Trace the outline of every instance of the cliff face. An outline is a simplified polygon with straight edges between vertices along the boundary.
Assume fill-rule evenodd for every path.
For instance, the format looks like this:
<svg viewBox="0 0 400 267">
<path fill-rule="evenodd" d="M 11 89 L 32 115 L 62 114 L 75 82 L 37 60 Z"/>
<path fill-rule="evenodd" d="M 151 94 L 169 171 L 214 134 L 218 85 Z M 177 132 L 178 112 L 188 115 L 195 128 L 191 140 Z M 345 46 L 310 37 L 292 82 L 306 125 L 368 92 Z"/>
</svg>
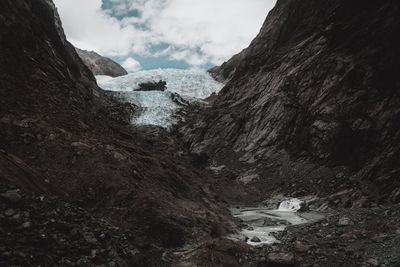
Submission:
<svg viewBox="0 0 400 267">
<path fill-rule="evenodd" d="M 0 113 L 5 114 L 44 113 L 51 108 L 58 114 L 80 110 L 88 108 L 81 103 L 91 102 L 96 88 L 95 80 L 87 68 L 82 64 L 71 45 L 62 39 L 55 24 L 54 12 L 50 3 L 43 1 L 5 1 L 2 5 L 1 30 L 0 78 L 2 84 Z M 58 104 L 71 105 L 71 109 L 67 111 Z M 20 17 L 12 15 L 19 11 Z M 56 104 L 50 108 L 50 103 Z M 39 15 L 44 18 L 38 20 Z M 45 85 L 46 89 L 40 88 Z M 63 81 L 62 85 L 59 81 Z"/>
<path fill-rule="evenodd" d="M 83 61 L 86 66 L 91 70 L 94 75 L 105 75 L 113 77 L 117 77 L 122 76 L 128 74 L 124 68 L 114 61 L 108 58 L 102 56 L 93 51 L 89 51 L 83 50 L 76 48 L 77 53 Z"/>
<path fill-rule="evenodd" d="M 93 74 L 82 62 L 75 50 L 66 40 L 52 3 L 44 0 L 3 0 L 0 12 L 0 183 L 13 184 L 29 193 L 33 191 L 44 196 L 54 195 L 84 208 L 99 220 L 109 220 L 113 226 L 127 229 L 131 233 L 128 242 L 138 250 L 133 252 L 124 251 L 132 261 L 120 264 L 132 266 L 149 266 L 150 262 L 161 265 L 161 252 L 163 248 L 174 248 L 190 241 L 195 232 L 199 238 L 208 238 L 212 235 L 224 233 L 230 224 L 222 224 L 225 212 L 217 206 L 207 187 L 206 176 L 192 166 L 191 160 L 174 139 L 158 129 L 139 129 L 129 126 L 130 116 L 135 107 L 118 103 L 97 87 Z M 34 244 L 24 238 L 14 243 L 12 239 L 0 239 L 0 246 L 19 251 L 14 245 L 29 247 L 29 251 L 35 251 Z M 12 256 L 1 261 L 6 265 L 34 265 L 37 255 L 33 253 L 33 258 L 27 258 L 28 262 L 22 263 Z M 33 240 L 41 240 L 40 231 L 34 227 L 26 230 Z M 47 265 L 61 264 L 59 255 L 49 253 Z M 7 221 L 0 220 L 0 234 L 7 233 Z M 41 220 L 47 216 L 43 215 L 40 222 L 31 217 L 31 225 L 51 225 Z M 140 254 L 149 261 L 135 263 L 135 256 L 128 253 Z M 45 244 L 51 248 L 60 246 L 57 240 L 49 239 Z M 23 207 L 15 204 L 15 212 L 23 212 Z M 79 259 L 75 257 L 72 265 L 79 265 Z M 93 264 L 106 264 L 91 258 Z M 90 250 L 84 249 L 90 258 Z M 159 248 L 153 252 L 152 245 Z M 75 224 L 69 220 L 66 224 Z M 12 191 L 6 194 L 15 195 Z M 64 242 L 74 242 L 68 239 Z"/>
<path fill-rule="evenodd" d="M 215 79 L 220 82 L 221 82 L 225 83 L 231 79 L 237 68 L 240 62 L 246 54 L 246 50 L 244 50 L 238 54 L 233 56 L 229 61 L 225 62 L 220 66 L 217 66 L 209 70 L 208 71 L 209 74 Z"/>
<path fill-rule="evenodd" d="M 347 188 L 354 188 L 347 196 L 350 200 L 366 195 L 371 199 L 400 201 L 400 183 L 399 176 L 400 102 L 399 96 L 400 82 L 398 71 L 400 64 L 400 54 L 398 33 L 400 29 L 399 7 L 395 1 L 324 1 L 280 0 L 270 13 L 259 34 L 245 51 L 220 67 L 212 71 L 225 79 L 231 77 L 211 108 L 204 112 L 205 119 L 197 122 L 197 133 L 193 133 L 188 139 L 193 151 L 219 159 L 220 164 L 231 165 L 237 178 L 248 182 L 255 191 L 263 193 L 278 189 L 297 194 L 317 193 L 324 194 L 338 192 Z"/>
</svg>

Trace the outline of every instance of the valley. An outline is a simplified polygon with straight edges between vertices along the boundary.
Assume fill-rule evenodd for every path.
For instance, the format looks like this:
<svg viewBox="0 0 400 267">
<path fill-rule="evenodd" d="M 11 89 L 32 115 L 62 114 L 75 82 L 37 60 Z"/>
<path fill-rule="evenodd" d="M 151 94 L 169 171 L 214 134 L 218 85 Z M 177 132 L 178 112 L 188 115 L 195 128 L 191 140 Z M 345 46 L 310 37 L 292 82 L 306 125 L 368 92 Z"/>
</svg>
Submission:
<svg viewBox="0 0 400 267">
<path fill-rule="evenodd" d="M 128 74 L 119 64 L 96 53 L 76 49 L 66 38 L 56 7 L 51 0 L 3 0 L 0 15 L 0 266 L 168 266 L 321 267 L 400 266 L 400 126 L 399 70 L 400 60 L 400 29 L 399 6 L 393 1 L 361 1 L 279 0 L 268 15 L 259 33 L 247 48 L 223 64 L 208 71 L 200 69 L 171 69 L 137 70 Z"/>
</svg>

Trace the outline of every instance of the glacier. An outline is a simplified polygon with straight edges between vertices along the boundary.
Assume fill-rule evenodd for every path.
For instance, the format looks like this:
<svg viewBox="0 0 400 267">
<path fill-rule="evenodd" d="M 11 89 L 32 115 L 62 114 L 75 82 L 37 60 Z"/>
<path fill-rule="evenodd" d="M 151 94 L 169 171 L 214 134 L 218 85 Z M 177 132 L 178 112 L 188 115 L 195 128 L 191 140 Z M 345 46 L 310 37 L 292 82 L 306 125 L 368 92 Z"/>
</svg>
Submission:
<svg viewBox="0 0 400 267">
<path fill-rule="evenodd" d="M 139 115 L 134 118 L 132 122 L 137 125 L 152 125 L 169 128 L 180 120 L 175 115 L 183 106 L 181 101 L 175 101 L 181 98 L 189 102 L 200 101 L 214 93 L 218 93 L 224 85 L 216 81 L 204 70 L 157 69 L 153 70 L 148 70 L 140 71 L 123 76 L 114 78 L 107 76 L 96 76 L 97 83 L 102 89 L 113 92 L 121 99 L 140 107 L 141 111 Z M 167 90 L 163 92 L 161 91 L 134 91 L 139 88 L 139 83 L 163 80 L 167 82 Z"/>
</svg>

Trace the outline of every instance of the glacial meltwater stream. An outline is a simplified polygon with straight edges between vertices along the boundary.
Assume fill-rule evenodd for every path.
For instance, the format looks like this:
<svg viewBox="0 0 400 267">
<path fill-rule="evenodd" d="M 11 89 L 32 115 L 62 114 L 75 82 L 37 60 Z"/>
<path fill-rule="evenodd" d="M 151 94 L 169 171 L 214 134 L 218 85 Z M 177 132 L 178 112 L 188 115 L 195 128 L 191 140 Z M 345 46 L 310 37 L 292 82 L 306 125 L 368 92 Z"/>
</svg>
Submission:
<svg viewBox="0 0 400 267">
<path fill-rule="evenodd" d="M 288 225 L 296 225 L 316 222 L 324 218 L 323 215 L 313 212 L 298 212 L 302 206 L 302 201 L 298 199 L 290 199 L 285 201 L 284 201 L 279 205 L 278 209 L 269 209 L 260 207 L 252 208 L 232 208 L 231 211 L 234 217 L 238 218 L 243 224 L 243 228 L 239 234 L 232 235 L 231 238 L 235 240 L 246 240 L 247 243 L 251 245 L 258 246 L 267 244 L 271 244 L 279 242 L 274 236 L 273 234 L 284 230 Z"/>
<path fill-rule="evenodd" d="M 180 104 L 175 99 L 182 97 L 187 102 L 198 101 L 218 92 L 222 88 L 223 84 L 217 82 L 207 73 L 203 71 L 181 70 L 168 69 L 164 70 L 159 70 L 141 71 L 117 78 L 113 78 L 104 76 L 96 76 L 98 83 L 103 89 L 116 93 L 122 99 L 138 106 L 141 110 L 139 114 L 133 119 L 132 123 L 138 125 L 154 125 L 168 128 L 177 122 L 174 116 L 180 108 Z M 285 200 L 275 209 L 271 209 L 259 207 L 235 208 L 231 209 L 232 214 L 242 222 L 243 227 L 240 233 L 230 236 L 231 239 L 238 240 L 245 240 L 248 244 L 256 246 L 280 242 L 274 237 L 273 233 L 283 231 L 288 226 L 315 222 L 322 219 L 322 215 L 311 212 L 299 212 L 302 208 L 303 201 L 294 198 Z M 168 87 L 166 91 L 136 91 L 140 83 L 147 82 L 156 82 L 160 80 L 166 81 Z"/>
</svg>

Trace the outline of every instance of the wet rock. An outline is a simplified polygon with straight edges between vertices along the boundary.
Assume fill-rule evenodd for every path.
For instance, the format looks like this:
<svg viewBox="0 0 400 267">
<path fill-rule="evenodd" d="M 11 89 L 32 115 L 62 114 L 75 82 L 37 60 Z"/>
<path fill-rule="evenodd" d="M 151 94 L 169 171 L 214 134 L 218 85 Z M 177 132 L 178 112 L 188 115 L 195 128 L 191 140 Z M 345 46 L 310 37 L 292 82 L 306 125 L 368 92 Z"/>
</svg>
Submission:
<svg viewBox="0 0 400 267">
<path fill-rule="evenodd" d="M 280 194 L 276 195 L 275 195 L 268 199 L 262 202 L 265 207 L 265 208 L 273 210 L 274 209 L 278 209 L 279 205 L 285 200 L 287 199 L 284 195 Z"/>
<path fill-rule="evenodd" d="M 79 235 L 80 232 L 78 228 L 74 228 L 70 231 L 70 235 L 72 236 L 76 236 Z"/>
<path fill-rule="evenodd" d="M 251 238 L 250 241 L 256 243 L 260 243 L 261 242 L 260 238 L 259 238 L 256 236 L 255 236 Z"/>
<path fill-rule="evenodd" d="M 71 143 L 71 146 L 75 148 L 84 150 L 86 149 L 90 149 L 91 147 L 89 145 L 82 142 L 75 142 Z"/>
<path fill-rule="evenodd" d="M 304 201 L 300 203 L 300 207 L 298 211 L 299 212 L 305 212 L 310 210 L 309 206 L 308 205 L 305 201 Z"/>
<path fill-rule="evenodd" d="M 114 152 L 113 155 L 114 158 L 118 160 L 122 161 L 126 160 L 126 156 L 125 156 L 122 154 L 118 152 Z"/>
<path fill-rule="evenodd" d="M 21 196 L 18 190 L 11 190 L 0 194 L 0 198 L 4 199 L 5 200 L 9 201 L 13 203 L 16 203 L 20 201 L 22 197 Z"/>
<path fill-rule="evenodd" d="M 311 248 L 311 246 L 300 241 L 296 241 L 294 244 L 294 250 L 297 252 L 304 253 L 308 252 Z"/>
<path fill-rule="evenodd" d="M 19 213 L 14 214 L 11 218 L 13 220 L 18 222 L 21 221 L 21 214 Z"/>
<path fill-rule="evenodd" d="M 272 264 L 275 264 L 278 266 L 287 267 L 294 266 L 295 262 L 295 257 L 293 253 L 287 252 L 282 252 L 278 253 L 269 253 L 267 258 L 268 262 L 269 263 L 273 265 L 271 266 L 276 266 Z"/>
<path fill-rule="evenodd" d="M 12 209 L 7 209 L 4 213 L 4 215 L 8 217 L 13 216 L 16 212 Z"/>
<path fill-rule="evenodd" d="M 351 219 L 346 216 L 344 216 L 340 218 L 338 222 L 338 226 L 349 226 L 354 224 Z"/>
<path fill-rule="evenodd" d="M 95 236 L 92 232 L 83 232 L 83 236 L 86 242 L 93 244 L 97 243 L 98 241 Z"/>
<path fill-rule="evenodd" d="M 369 259 L 368 259 L 366 263 L 367 263 L 368 266 L 380 266 L 379 261 L 377 259 L 373 258 Z"/>
<path fill-rule="evenodd" d="M 339 172 L 336 176 L 336 178 L 340 178 L 338 179 L 345 177 L 345 174 L 343 172 Z"/>
<path fill-rule="evenodd" d="M 25 222 L 22 224 L 22 228 L 27 229 L 31 227 L 31 222 Z"/>
</svg>

